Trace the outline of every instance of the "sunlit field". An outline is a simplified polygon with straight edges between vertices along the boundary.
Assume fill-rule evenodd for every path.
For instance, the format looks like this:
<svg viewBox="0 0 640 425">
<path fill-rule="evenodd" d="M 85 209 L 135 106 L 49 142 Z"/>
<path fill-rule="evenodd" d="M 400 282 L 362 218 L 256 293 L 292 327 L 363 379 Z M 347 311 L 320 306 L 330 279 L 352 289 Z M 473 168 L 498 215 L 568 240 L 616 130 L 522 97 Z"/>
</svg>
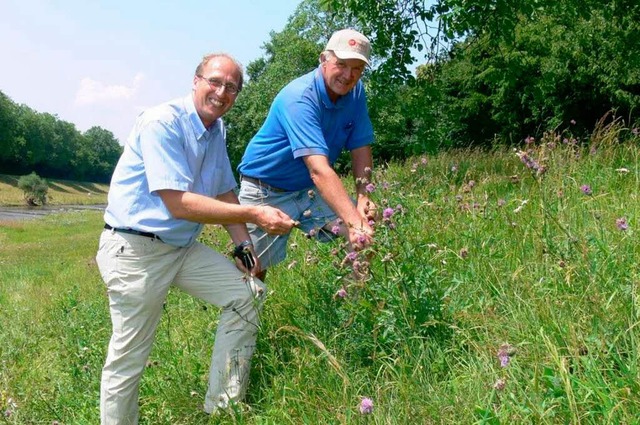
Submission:
<svg viewBox="0 0 640 425">
<path fill-rule="evenodd" d="M 638 219 L 640 177 L 638 135 L 616 123 L 596 131 L 589 140 L 578 140 L 569 133 L 549 133 L 541 140 L 528 139 L 519 149 L 449 151 L 376 168 L 369 190 L 380 210 L 372 252 L 349 258 L 339 240 L 321 245 L 297 231 L 290 241 L 289 258 L 269 272 L 270 295 L 265 306 L 247 401 L 249 410 L 242 407 L 212 418 L 201 412 L 218 310 L 175 290 L 170 294 L 141 385 L 141 424 L 555 424 L 634 424 L 640 417 L 640 317 Z M 93 258 L 103 221 L 99 211 L 59 215 L 0 226 L 0 424 L 98 424 L 98 394 L 101 369 L 110 332 L 107 298 Z M 201 236 L 205 242 L 226 252 L 231 249 L 226 235 L 213 225 Z M 364 284 L 349 280 L 353 267 L 370 276 Z"/>
<path fill-rule="evenodd" d="M 47 203 L 50 205 L 67 205 L 74 204 L 83 205 L 106 204 L 106 198 L 108 190 L 108 184 L 90 183 L 83 183 L 64 180 L 46 179 L 49 185 L 49 189 Z M 20 176 L 13 176 L 0 174 L 0 206 L 21 206 L 25 204 L 23 191 L 18 188 L 18 183 Z"/>
</svg>

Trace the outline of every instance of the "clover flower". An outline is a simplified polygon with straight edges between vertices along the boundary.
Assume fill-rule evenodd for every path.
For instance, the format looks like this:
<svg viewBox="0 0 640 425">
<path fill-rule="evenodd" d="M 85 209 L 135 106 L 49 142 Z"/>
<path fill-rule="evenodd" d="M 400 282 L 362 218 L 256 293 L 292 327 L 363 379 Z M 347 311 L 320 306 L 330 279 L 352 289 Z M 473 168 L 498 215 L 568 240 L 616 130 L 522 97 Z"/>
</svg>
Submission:
<svg viewBox="0 0 640 425">
<path fill-rule="evenodd" d="M 361 400 L 361 402 L 359 408 L 361 414 L 365 415 L 366 414 L 371 414 L 373 411 L 373 403 L 372 399 L 365 397 Z"/>
</svg>

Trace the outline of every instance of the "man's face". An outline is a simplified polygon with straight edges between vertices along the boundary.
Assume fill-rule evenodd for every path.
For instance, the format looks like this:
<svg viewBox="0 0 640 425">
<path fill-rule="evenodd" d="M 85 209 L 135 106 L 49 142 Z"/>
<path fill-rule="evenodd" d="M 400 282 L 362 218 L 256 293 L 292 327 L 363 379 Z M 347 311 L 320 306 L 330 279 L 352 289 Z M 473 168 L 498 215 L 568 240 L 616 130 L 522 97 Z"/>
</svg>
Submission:
<svg viewBox="0 0 640 425">
<path fill-rule="evenodd" d="M 322 68 L 322 73 L 329 96 L 334 103 L 340 96 L 347 94 L 356 84 L 362 75 L 365 66 L 365 62 L 359 59 L 340 59 L 332 55 L 323 57 Z"/>
<path fill-rule="evenodd" d="M 203 66 L 200 76 L 196 75 L 193 81 L 194 102 L 196 110 L 204 125 L 208 127 L 217 119 L 224 115 L 234 105 L 238 92 L 232 93 L 233 89 L 239 87 L 241 72 L 234 62 L 228 58 L 224 57 L 214 57 Z"/>
</svg>

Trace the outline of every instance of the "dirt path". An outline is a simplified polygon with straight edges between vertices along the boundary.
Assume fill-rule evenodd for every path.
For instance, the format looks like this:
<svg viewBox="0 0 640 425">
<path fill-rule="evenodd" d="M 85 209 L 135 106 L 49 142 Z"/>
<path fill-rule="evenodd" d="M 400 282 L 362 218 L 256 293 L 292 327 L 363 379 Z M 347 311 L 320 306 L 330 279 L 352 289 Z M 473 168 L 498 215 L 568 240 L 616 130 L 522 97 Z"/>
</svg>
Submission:
<svg viewBox="0 0 640 425">
<path fill-rule="evenodd" d="M 0 206 L 0 221 L 17 220 L 25 220 L 38 218 L 53 213 L 58 213 L 70 211 L 91 210 L 104 210 L 105 205 L 49 205 L 42 207 L 16 207 Z"/>
</svg>

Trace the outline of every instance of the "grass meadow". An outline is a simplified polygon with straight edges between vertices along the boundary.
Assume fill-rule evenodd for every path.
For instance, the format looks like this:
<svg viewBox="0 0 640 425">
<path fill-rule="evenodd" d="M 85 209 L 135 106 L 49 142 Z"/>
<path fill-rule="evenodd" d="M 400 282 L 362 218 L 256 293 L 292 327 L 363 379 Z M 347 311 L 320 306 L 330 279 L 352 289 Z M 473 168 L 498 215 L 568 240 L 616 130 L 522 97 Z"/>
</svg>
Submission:
<svg viewBox="0 0 640 425">
<path fill-rule="evenodd" d="M 67 205 L 72 204 L 83 205 L 106 204 L 107 200 L 108 184 L 75 182 L 66 180 L 46 179 L 49 186 L 49 190 L 47 204 L 52 205 Z M 0 173 L 0 206 L 24 206 L 25 204 L 23 191 L 18 188 L 18 183 L 20 176 L 4 175 Z"/>
<path fill-rule="evenodd" d="M 290 240 L 289 258 L 269 272 L 269 287 L 247 401 L 252 409 L 208 418 L 201 411 L 218 311 L 177 291 L 170 292 L 141 386 L 141 424 L 632 424 L 640 422 L 640 381 L 639 192 L 638 137 L 617 122 L 597 130 L 588 140 L 577 141 L 568 133 L 549 133 L 541 140 L 528 139 L 519 152 L 509 149 L 448 151 L 378 168 L 371 191 L 384 215 L 378 223 L 372 259 L 347 257 L 339 241 L 319 245 L 297 231 Z M 49 216 L 40 220 L 0 223 L 0 424 L 98 424 L 99 380 L 111 327 L 105 290 L 93 259 L 102 225 L 101 213 L 86 212 Z M 228 237 L 215 226 L 209 226 L 201 239 L 221 250 L 229 250 Z M 363 285 L 348 281 L 351 267 L 367 269 L 371 278 Z M 364 397 L 373 401 L 372 413 L 362 414 L 359 408 Z"/>
</svg>

